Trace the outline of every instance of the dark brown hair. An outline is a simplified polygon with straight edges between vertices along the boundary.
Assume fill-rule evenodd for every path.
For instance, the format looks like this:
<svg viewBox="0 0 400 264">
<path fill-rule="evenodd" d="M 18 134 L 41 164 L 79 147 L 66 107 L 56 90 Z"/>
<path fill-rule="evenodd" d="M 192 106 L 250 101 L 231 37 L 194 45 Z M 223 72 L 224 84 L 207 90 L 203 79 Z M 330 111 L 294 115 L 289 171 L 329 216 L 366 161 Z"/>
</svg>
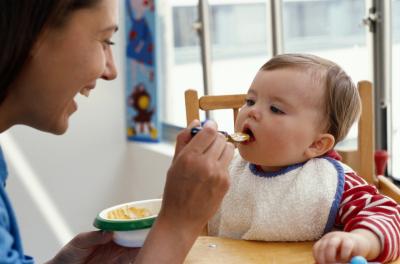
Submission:
<svg viewBox="0 0 400 264">
<path fill-rule="evenodd" d="M 28 58 L 32 48 L 39 36 L 46 27 L 62 27 L 65 23 L 72 12 L 79 9 L 92 7 L 100 0 L 1 0 L 0 3 L 0 105 L 7 95 L 9 87 L 18 76 Z"/>
<path fill-rule="evenodd" d="M 316 79 L 317 83 L 323 85 L 325 89 L 324 108 L 327 124 L 327 132 L 334 136 L 336 143 L 344 139 L 352 125 L 359 117 L 361 110 L 361 100 L 357 88 L 352 80 L 340 66 L 333 62 L 313 55 L 305 54 L 282 54 L 274 57 L 262 66 L 260 70 L 271 70 L 289 67 L 302 70 L 310 70 L 312 76 Z"/>
</svg>

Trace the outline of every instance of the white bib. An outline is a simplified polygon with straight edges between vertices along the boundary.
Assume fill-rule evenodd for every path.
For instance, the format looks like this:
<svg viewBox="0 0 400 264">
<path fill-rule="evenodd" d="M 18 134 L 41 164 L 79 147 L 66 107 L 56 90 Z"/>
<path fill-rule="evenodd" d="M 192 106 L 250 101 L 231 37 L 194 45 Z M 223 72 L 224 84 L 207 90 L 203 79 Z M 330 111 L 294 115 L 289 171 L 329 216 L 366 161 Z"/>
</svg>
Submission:
<svg viewBox="0 0 400 264">
<path fill-rule="evenodd" d="M 228 237 L 238 239 L 272 241 L 302 241 L 315 240 L 332 229 L 339 208 L 344 186 L 344 172 L 341 163 L 333 159 L 325 157 L 312 159 L 302 164 L 298 164 L 287 167 L 276 173 L 266 173 L 258 171 L 254 165 L 244 161 L 238 153 L 233 160 L 230 167 L 231 185 L 229 190 L 223 201 L 219 210 L 209 223 L 209 235 Z"/>
</svg>

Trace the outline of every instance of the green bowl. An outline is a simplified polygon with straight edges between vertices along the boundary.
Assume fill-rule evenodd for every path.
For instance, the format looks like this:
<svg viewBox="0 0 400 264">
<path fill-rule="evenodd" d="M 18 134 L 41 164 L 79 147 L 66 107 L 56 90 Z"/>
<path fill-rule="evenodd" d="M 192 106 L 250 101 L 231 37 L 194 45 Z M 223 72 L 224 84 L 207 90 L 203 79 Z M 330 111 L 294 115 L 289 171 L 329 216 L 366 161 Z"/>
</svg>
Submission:
<svg viewBox="0 0 400 264">
<path fill-rule="evenodd" d="M 105 209 L 98 214 L 95 219 L 93 225 L 97 228 L 102 230 L 111 231 L 129 231 L 150 228 L 153 224 L 160 210 L 161 206 L 162 199 L 152 199 L 150 200 L 145 200 L 137 201 L 121 204 Z M 138 219 L 107 219 L 107 213 L 118 208 L 124 207 L 128 205 L 130 207 L 135 207 L 146 208 L 153 214 L 147 217 Z"/>
</svg>

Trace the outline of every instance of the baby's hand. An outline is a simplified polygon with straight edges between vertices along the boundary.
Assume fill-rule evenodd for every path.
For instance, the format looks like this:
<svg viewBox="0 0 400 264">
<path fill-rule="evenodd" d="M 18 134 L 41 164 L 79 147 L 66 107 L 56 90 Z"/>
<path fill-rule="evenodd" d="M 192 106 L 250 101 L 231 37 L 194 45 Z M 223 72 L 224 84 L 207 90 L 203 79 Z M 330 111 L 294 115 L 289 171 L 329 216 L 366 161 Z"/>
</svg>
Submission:
<svg viewBox="0 0 400 264">
<path fill-rule="evenodd" d="M 353 256 L 362 256 L 369 260 L 374 259 L 379 255 L 380 249 L 380 243 L 377 237 L 371 232 L 367 230 L 360 229 L 349 232 L 336 231 L 328 233 L 315 243 L 313 249 L 313 254 L 315 259 L 318 264 L 333 263 L 348 263 Z"/>
</svg>

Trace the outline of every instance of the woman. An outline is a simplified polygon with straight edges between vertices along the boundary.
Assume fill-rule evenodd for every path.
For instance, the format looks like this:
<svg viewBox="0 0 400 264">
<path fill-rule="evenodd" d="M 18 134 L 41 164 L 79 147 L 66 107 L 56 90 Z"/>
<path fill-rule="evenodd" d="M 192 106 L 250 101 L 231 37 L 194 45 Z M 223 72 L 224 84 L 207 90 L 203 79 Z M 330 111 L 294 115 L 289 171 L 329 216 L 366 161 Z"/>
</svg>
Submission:
<svg viewBox="0 0 400 264">
<path fill-rule="evenodd" d="M 62 134 L 68 129 L 68 118 L 78 109 L 73 99 L 77 93 L 86 95 L 93 89 L 98 78 L 109 80 L 115 79 L 117 74 L 110 47 L 112 34 L 117 30 L 118 12 L 118 0 L 43 0 L 37 1 L 15 0 L 0 0 L 0 132 L 4 132 L 15 124 L 24 124 L 40 130 L 56 134 Z M 233 146 L 225 141 L 223 137 L 217 133 L 215 123 L 209 121 L 201 133 L 191 140 L 190 127 L 197 126 L 199 122 L 195 122 L 178 135 L 175 156 L 168 172 L 161 211 L 143 247 L 135 259 L 137 251 L 116 246 L 112 241 L 112 234 L 98 231 L 79 234 L 66 245 L 49 263 L 181 263 L 204 225 L 216 210 L 228 188 L 227 167 L 233 155 Z M 32 258 L 24 256 L 16 221 L 4 189 L 6 171 L 3 157 L 0 154 L 0 257 L 0 263 L 33 263 Z"/>
</svg>

